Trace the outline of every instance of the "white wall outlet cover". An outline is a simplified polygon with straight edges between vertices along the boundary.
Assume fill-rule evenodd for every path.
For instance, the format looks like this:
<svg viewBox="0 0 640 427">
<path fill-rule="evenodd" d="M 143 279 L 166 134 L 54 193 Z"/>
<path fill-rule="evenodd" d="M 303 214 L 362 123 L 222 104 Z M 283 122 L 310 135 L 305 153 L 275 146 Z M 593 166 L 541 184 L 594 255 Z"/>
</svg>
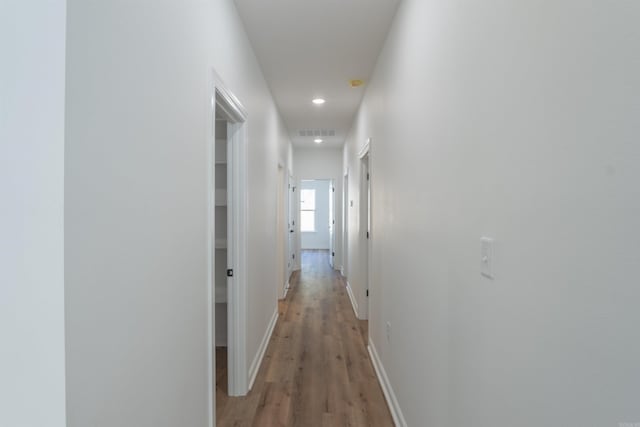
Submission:
<svg viewBox="0 0 640 427">
<path fill-rule="evenodd" d="M 486 277 L 492 279 L 494 278 L 493 265 L 493 249 L 494 239 L 487 237 L 481 237 L 481 274 Z"/>
</svg>

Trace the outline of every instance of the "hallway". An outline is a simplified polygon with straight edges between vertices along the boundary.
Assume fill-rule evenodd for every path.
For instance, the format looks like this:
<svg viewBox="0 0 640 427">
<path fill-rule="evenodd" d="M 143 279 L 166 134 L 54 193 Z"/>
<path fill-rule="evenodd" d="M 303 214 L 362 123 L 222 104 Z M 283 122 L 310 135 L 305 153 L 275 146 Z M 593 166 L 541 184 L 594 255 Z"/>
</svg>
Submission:
<svg viewBox="0 0 640 427">
<path fill-rule="evenodd" d="M 302 251 L 302 271 L 294 273 L 289 293 L 279 306 L 279 318 L 253 389 L 246 397 L 229 399 L 218 394 L 216 403 L 218 426 L 297 426 L 302 427 L 327 426 L 393 426 L 392 420 L 367 352 L 358 322 L 354 315 L 345 287 L 344 279 L 329 266 L 329 251 Z"/>
<path fill-rule="evenodd" d="M 308 0 L 201 0 L 165 1 L 6 0 L 0 2 L 0 237 L 0 427 L 214 427 L 218 426 L 577 427 L 640 427 L 640 125 L 640 1 Z"/>
</svg>

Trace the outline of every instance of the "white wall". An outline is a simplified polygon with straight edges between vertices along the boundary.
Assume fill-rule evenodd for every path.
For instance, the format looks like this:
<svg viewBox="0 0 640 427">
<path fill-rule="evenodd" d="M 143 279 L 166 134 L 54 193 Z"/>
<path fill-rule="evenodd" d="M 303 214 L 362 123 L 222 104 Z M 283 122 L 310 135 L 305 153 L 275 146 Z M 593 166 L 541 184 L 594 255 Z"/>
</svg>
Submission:
<svg viewBox="0 0 640 427">
<path fill-rule="evenodd" d="M 0 282 L 0 425 L 20 427 L 65 427 L 64 294 L 64 242 L 63 225 L 64 181 L 65 0 L 35 1 L 11 0 L 0 2 L 0 146 Z"/>
<path fill-rule="evenodd" d="M 305 180 L 300 183 L 300 189 L 311 189 L 315 190 L 316 198 L 315 231 L 311 232 L 301 232 L 301 249 L 330 249 L 329 214 L 329 208 L 330 186 L 331 182 L 328 180 Z"/>
<path fill-rule="evenodd" d="M 207 148 L 213 127 L 211 112 L 211 70 L 215 70 L 248 110 L 249 165 L 248 318 L 247 365 L 252 362 L 276 307 L 276 288 L 263 278 L 276 278 L 275 229 L 277 160 L 287 156 L 287 136 L 232 1 L 143 2 L 70 0 L 68 4 L 67 117 L 65 236 L 66 240 L 67 372 L 69 426 L 204 426 L 208 424 L 207 369 Z"/>
<path fill-rule="evenodd" d="M 638 332 L 640 291 L 638 269 L 640 262 L 640 144 L 640 62 L 638 58 L 640 3 L 626 0 L 537 2 L 404 0 L 400 6 L 346 146 L 346 161 L 351 173 L 350 198 L 357 202 L 357 152 L 368 136 L 372 138 L 374 280 L 371 292 L 370 334 L 409 426 L 617 426 L 622 422 L 640 422 L 638 399 L 640 344 Z M 480 236 L 495 237 L 495 281 L 480 276 Z M 351 214 L 350 231 L 358 230 L 357 218 Z M 390 343 L 385 334 L 385 322 L 391 322 Z"/>
<path fill-rule="evenodd" d="M 302 180 L 325 179 L 333 180 L 335 188 L 335 222 L 335 246 L 334 268 L 340 269 L 342 262 L 342 217 L 340 213 L 342 210 L 342 201 L 341 199 L 343 179 L 342 169 L 343 155 L 340 149 L 317 147 L 312 148 L 293 148 L 293 163 L 295 176 L 299 184 Z"/>
</svg>

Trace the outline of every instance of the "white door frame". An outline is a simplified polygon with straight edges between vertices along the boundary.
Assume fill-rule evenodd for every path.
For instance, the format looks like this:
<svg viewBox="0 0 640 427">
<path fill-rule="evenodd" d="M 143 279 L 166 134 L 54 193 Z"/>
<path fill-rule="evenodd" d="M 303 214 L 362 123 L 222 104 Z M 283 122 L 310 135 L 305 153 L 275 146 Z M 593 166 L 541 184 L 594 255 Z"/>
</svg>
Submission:
<svg viewBox="0 0 640 427">
<path fill-rule="evenodd" d="M 333 189 L 334 187 L 334 180 L 331 178 L 317 178 L 300 178 L 299 183 L 300 192 L 302 189 L 302 181 L 312 181 L 316 182 L 318 181 L 327 182 L 329 187 L 329 196 L 333 201 L 329 207 L 331 210 L 329 215 L 333 215 L 333 219 L 335 220 L 335 209 L 336 209 L 334 193 Z M 329 250 L 330 264 L 333 269 L 333 263 L 332 259 L 331 252 L 335 250 L 335 225 L 328 224 L 334 228 L 334 241 L 331 243 L 331 232 L 330 235 Z M 296 198 L 296 210 L 298 218 L 298 221 L 300 221 L 300 215 L 301 208 L 300 203 L 300 194 Z M 298 238 L 298 248 L 300 249 L 300 253 L 299 257 L 301 258 L 302 244 L 302 232 L 300 232 Z M 317 217 L 316 219 L 316 225 L 317 223 Z M 300 264 L 302 261 L 300 258 Z"/>
<path fill-rule="evenodd" d="M 246 346 L 247 324 L 247 256 L 246 209 L 247 205 L 246 176 L 247 153 L 246 148 L 246 122 L 228 123 L 228 187 L 231 191 L 231 198 L 228 202 L 227 222 L 230 235 L 234 237 L 228 240 L 228 269 L 233 269 L 233 277 L 228 278 L 227 287 L 228 335 L 228 396 L 243 396 L 247 394 L 249 386 L 248 381 Z"/>
<path fill-rule="evenodd" d="M 247 301 L 246 281 L 247 273 L 247 237 L 246 233 L 247 211 L 247 112 L 240 102 L 224 84 L 218 74 L 212 70 L 211 77 L 211 129 L 209 137 L 207 162 L 208 174 L 207 190 L 208 196 L 208 243 L 207 283 L 208 299 L 208 368 L 209 426 L 215 426 L 215 269 L 215 119 L 217 110 L 228 119 L 227 132 L 228 192 L 231 196 L 228 201 L 228 240 L 227 245 L 228 263 L 227 268 L 233 269 L 233 277 L 228 278 L 227 287 L 228 333 L 228 375 L 229 379 L 228 392 L 230 396 L 246 395 L 248 388 L 248 381 L 246 357 Z"/>
</svg>

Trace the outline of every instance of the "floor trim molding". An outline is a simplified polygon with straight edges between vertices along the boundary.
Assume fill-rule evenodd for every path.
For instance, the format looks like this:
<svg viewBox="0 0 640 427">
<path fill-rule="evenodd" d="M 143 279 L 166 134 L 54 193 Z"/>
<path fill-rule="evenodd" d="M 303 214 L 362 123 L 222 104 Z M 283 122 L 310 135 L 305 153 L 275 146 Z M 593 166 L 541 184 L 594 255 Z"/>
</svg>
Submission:
<svg viewBox="0 0 640 427">
<path fill-rule="evenodd" d="M 396 397 L 390 383 L 383 365 L 379 357 L 374 344 L 370 337 L 369 338 L 368 351 L 379 382 L 383 392 L 396 427 L 407 427 L 407 425 Z"/>
<path fill-rule="evenodd" d="M 252 389 L 258 372 L 263 360 L 267 347 L 272 335 L 276 325 L 278 318 L 278 307 L 276 306 L 274 313 L 264 336 L 261 343 L 257 353 L 250 367 L 249 372 L 249 376 L 250 380 L 248 389 L 251 390 Z"/>
<path fill-rule="evenodd" d="M 349 282 L 346 279 L 346 288 L 349 298 L 351 302 L 354 313 L 357 319 L 359 319 L 358 312 L 358 305 Z"/>
</svg>

